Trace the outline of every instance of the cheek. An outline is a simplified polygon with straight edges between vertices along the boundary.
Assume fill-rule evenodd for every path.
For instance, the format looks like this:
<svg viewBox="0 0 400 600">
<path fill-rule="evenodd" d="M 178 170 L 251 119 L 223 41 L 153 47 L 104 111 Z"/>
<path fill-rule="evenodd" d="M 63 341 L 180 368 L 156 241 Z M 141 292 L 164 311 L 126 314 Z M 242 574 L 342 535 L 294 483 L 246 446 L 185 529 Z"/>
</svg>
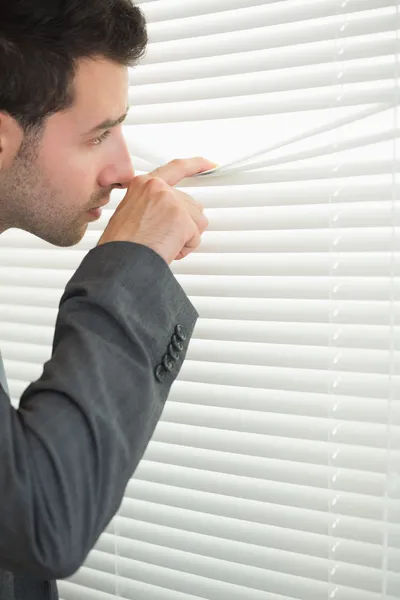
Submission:
<svg viewBox="0 0 400 600">
<path fill-rule="evenodd" d="M 57 178 L 58 186 L 62 186 L 64 195 L 69 198 L 72 204 L 78 204 L 90 197 L 95 188 L 95 171 L 93 163 L 93 159 L 89 161 L 90 153 L 85 153 L 74 152 L 64 153 L 64 156 L 60 157 L 56 164 L 52 162 L 53 170 L 53 176 Z"/>
</svg>

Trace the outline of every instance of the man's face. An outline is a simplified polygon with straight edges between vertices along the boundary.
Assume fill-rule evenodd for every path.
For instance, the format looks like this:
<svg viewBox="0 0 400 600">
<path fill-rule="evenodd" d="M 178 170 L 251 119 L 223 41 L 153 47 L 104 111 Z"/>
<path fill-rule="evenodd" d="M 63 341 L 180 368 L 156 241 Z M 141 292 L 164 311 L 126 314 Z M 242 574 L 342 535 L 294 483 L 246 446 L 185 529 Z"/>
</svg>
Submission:
<svg viewBox="0 0 400 600">
<path fill-rule="evenodd" d="M 114 127 L 107 126 L 93 130 L 106 120 L 115 121 L 126 114 L 128 93 L 128 73 L 126 68 L 105 59 L 78 61 L 75 81 L 76 99 L 72 108 L 52 115 L 46 122 L 42 136 L 36 149 L 23 135 L 11 117 L 0 114 L 0 231 L 10 228 L 23 229 L 57 246 L 71 246 L 77 244 L 85 234 L 88 222 L 97 218 L 87 212 L 106 203 L 115 187 L 126 188 L 134 175 L 131 161 L 121 129 L 121 124 Z M 107 130 L 111 134 L 103 140 L 99 139 Z"/>
</svg>

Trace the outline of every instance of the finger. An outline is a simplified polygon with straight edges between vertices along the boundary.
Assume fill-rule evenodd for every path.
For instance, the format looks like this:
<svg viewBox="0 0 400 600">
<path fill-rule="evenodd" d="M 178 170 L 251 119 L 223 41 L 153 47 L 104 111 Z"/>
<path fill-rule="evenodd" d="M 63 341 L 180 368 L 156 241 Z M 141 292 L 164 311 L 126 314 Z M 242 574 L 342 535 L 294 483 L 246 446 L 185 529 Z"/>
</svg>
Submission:
<svg viewBox="0 0 400 600">
<path fill-rule="evenodd" d="M 192 205 L 188 205 L 187 208 L 191 218 L 201 234 L 208 228 L 209 222 L 207 218 L 196 206 Z"/>
<path fill-rule="evenodd" d="M 194 227 L 193 235 L 186 243 L 183 249 L 181 250 L 184 252 L 187 250 L 192 251 L 200 245 L 201 241 L 201 236 L 199 231 L 197 227 Z"/>
<path fill-rule="evenodd" d="M 184 259 L 185 258 L 190 254 L 192 253 L 192 249 L 185 248 L 181 253 L 180 260 Z"/>
<path fill-rule="evenodd" d="M 201 203 L 196 201 L 192 197 L 185 193 L 180 190 L 174 190 L 175 196 L 183 201 L 190 215 L 202 233 L 207 228 L 209 224 L 208 220 L 204 214 L 204 207 Z"/>
<path fill-rule="evenodd" d="M 190 254 L 193 252 L 194 248 L 187 248 L 186 245 L 175 259 L 176 260 L 181 260 L 185 258 Z"/>
<path fill-rule="evenodd" d="M 204 216 L 203 214 L 198 223 L 198 227 L 201 234 L 204 233 L 209 226 L 209 221 L 205 215 Z"/>
<path fill-rule="evenodd" d="M 173 186 L 175 185 L 183 179 L 211 169 L 217 166 L 213 162 L 201 157 L 195 157 L 197 158 L 180 159 L 176 159 L 167 164 L 160 167 L 148 174 L 149 176 L 158 177 L 164 180 L 168 185 Z"/>
<path fill-rule="evenodd" d="M 176 257 L 175 260 L 180 260 L 184 258 L 194 251 L 194 250 L 198 248 L 202 242 L 201 231 L 195 228 L 194 231 L 193 236 L 185 245 Z"/>
</svg>

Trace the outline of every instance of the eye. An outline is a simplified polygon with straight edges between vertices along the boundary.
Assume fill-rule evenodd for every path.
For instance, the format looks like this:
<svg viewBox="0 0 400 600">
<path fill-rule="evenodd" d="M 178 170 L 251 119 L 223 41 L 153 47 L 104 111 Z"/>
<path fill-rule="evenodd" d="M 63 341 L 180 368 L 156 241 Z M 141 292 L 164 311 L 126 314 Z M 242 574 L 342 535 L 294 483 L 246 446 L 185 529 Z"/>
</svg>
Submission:
<svg viewBox="0 0 400 600">
<path fill-rule="evenodd" d="M 93 145 L 97 146 L 101 144 L 110 134 L 111 136 L 111 131 L 107 130 L 109 131 L 105 131 L 102 135 L 98 137 L 93 139 Z"/>
</svg>

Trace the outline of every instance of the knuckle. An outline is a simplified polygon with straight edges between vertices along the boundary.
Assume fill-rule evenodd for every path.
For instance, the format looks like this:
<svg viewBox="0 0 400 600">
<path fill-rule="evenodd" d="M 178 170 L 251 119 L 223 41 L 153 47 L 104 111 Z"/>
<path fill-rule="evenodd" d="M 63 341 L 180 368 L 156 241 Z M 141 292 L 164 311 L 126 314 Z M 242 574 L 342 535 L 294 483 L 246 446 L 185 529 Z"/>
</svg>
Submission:
<svg viewBox="0 0 400 600">
<path fill-rule="evenodd" d="M 204 229 L 208 228 L 209 224 L 209 222 L 208 218 L 204 215 L 202 215 L 201 220 L 201 224 Z"/>
<path fill-rule="evenodd" d="M 140 175 L 135 175 L 135 176 L 132 181 L 145 181 L 147 180 L 149 176 L 144 173 Z"/>
<path fill-rule="evenodd" d="M 142 175 L 138 175 L 134 177 L 131 183 L 134 183 L 138 185 L 143 185 L 147 183 L 149 178 L 149 176 L 144 174 Z"/>
<path fill-rule="evenodd" d="M 172 160 L 171 163 L 172 164 L 175 166 L 181 167 L 185 167 L 187 165 L 188 161 L 187 159 L 179 158 Z"/>
<path fill-rule="evenodd" d="M 175 197 L 174 193 L 169 190 L 165 190 L 165 193 L 160 195 L 160 199 L 162 200 L 162 206 L 167 212 L 170 217 L 177 218 L 182 218 L 186 212 L 181 202 Z"/>
<path fill-rule="evenodd" d="M 188 216 L 188 214 L 184 207 L 183 207 L 181 203 L 178 202 L 174 199 L 172 199 L 170 203 L 169 209 L 171 216 L 172 214 L 174 218 L 181 220 L 186 220 Z"/>
<path fill-rule="evenodd" d="M 153 192 L 163 191 L 167 189 L 168 187 L 164 180 L 158 177 L 152 177 L 148 179 L 146 183 L 146 187 L 150 189 Z"/>
</svg>

